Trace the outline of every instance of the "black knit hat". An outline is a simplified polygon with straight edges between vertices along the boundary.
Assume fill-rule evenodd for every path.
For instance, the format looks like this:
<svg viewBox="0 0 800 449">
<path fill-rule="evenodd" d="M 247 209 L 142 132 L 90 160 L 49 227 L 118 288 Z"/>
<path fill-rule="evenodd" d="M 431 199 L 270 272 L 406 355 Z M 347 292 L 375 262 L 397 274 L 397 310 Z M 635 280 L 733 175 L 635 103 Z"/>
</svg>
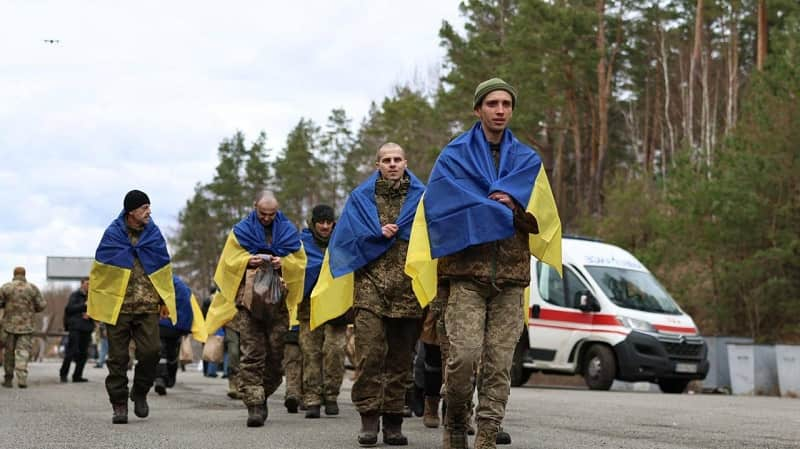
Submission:
<svg viewBox="0 0 800 449">
<path fill-rule="evenodd" d="M 324 204 L 316 205 L 312 210 L 312 215 L 311 219 L 312 223 L 318 223 L 323 221 L 327 221 L 334 222 L 335 220 L 334 215 L 334 211 L 332 207 Z"/>
<path fill-rule="evenodd" d="M 124 209 L 126 213 L 128 213 L 146 204 L 150 204 L 149 196 L 143 192 L 139 190 L 130 190 L 126 195 L 124 199 Z"/>
</svg>

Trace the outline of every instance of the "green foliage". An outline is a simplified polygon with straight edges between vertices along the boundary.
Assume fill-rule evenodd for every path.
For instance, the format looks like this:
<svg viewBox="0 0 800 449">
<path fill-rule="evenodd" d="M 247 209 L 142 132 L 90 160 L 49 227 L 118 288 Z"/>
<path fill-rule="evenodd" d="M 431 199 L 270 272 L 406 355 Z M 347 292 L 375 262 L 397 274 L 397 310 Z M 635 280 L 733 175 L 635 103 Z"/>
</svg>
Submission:
<svg viewBox="0 0 800 449">
<path fill-rule="evenodd" d="M 276 192 L 281 203 L 281 210 L 296 223 L 302 223 L 305 218 L 318 199 L 324 175 L 322 165 L 314 158 L 319 132 L 319 128 L 309 119 L 301 119 L 288 136 L 286 146 L 273 164 L 275 176 Z"/>
</svg>

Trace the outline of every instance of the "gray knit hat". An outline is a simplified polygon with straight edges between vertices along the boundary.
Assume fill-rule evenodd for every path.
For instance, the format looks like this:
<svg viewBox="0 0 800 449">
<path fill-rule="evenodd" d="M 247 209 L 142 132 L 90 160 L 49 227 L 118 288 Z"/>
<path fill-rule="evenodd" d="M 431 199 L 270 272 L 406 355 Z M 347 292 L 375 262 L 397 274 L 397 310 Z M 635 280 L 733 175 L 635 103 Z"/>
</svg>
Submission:
<svg viewBox="0 0 800 449">
<path fill-rule="evenodd" d="M 474 96 L 473 109 L 477 108 L 481 103 L 484 97 L 493 91 L 499 90 L 503 90 L 509 93 L 512 98 L 512 109 L 514 109 L 516 105 L 516 90 L 509 84 L 499 78 L 492 78 L 482 82 L 476 88 Z"/>
</svg>

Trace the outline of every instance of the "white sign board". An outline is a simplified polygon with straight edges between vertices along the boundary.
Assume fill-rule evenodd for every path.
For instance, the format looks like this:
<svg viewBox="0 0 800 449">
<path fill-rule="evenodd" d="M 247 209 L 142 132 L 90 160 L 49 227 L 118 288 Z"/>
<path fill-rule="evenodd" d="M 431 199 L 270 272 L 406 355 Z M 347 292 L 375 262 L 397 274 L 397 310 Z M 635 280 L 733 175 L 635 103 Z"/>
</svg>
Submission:
<svg viewBox="0 0 800 449">
<path fill-rule="evenodd" d="M 79 280 L 88 276 L 91 269 L 94 258 L 90 257 L 62 257 L 48 256 L 46 266 L 47 280 Z"/>
</svg>

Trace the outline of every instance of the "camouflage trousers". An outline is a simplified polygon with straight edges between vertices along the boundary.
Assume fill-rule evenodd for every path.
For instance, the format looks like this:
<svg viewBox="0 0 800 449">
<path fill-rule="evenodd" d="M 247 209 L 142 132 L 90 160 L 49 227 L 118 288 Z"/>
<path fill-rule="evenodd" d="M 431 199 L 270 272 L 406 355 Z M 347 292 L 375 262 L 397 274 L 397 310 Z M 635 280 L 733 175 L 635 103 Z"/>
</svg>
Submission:
<svg viewBox="0 0 800 449">
<path fill-rule="evenodd" d="M 251 312 L 244 308 L 239 309 L 240 355 L 239 392 L 245 405 L 249 406 L 265 404 L 266 398 L 276 391 L 282 382 L 283 370 L 284 340 L 289 324 L 288 311 L 284 302 L 280 302 L 276 304 L 263 306 L 264 312 L 258 317 L 254 316 Z"/>
<path fill-rule="evenodd" d="M 476 412 L 476 419 L 479 429 L 486 426 L 497 427 L 502 423 L 510 390 L 510 372 L 514 349 L 523 329 L 522 311 L 523 287 L 506 286 L 498 292 L 490 285 L 485 285 L 470 281 L 456 280 L 451 282 L 445 317 L 445 322 L 449 343 L 446 376 L 447 415 L 445 421 L 446 428 L 462 430 L 467 418 L 467 406 L 473 395 L 473 376 L 475 364 L 480 363 L 477 383 L 478 393 L 478 406 Z"/>
<path fill-rule="evenodd" d="M 320 405 L 323 399 L 327 402 L 336 402 L 339 394 L 345 371 L 344 364 L 344 359 L 346 339 L 346 325 L 337 326 L 330 324 L 325 324 L 311 331 L 309 321 L 300 321 L 300 346 L 303 356 L 303 382 L 304 402 L 307 406 Z"/>
<path fill-rule="evenodd" d="M 106 389 L 111 403 L 126 403 L 128 399 L 128 380 L 127 373 L 131 359 L 130 352 L 131 342 L 135 343 L 134 353 L 136 361 L 131 396 L 146 396 L 156 377 L 161 347 L 159 325 L 159 315 L 155 313 L 148 313 L 126 314 L 120 313 L 116 325 L 107 324 L 109 347 L 107 363 L 109 373 L 105 381 Z"/>
<path fill-rule="evenodd" d="M 403 414 L 406 391 L 412 368 L 413 350 L 420 331 L 420 320 L 415 318 L 390 318 L 381 316 L 365 309 L 356 309 L 354 327 L 356 360 L 355 365 L 355 379 L 351 393 L 352 401 L 359 413 L 364 414 L 378 413 L 395 414 Z"/>
<path fill-rule="evenodd" d="M 303 364 L 304 356 L 297 342 L 286 342 L 284 348 L 284 358 L 283 363 L 286 381 L 285 398 L 293 397 L 299 401 L 303 399 L 303 387 L 302 383 L 303 375 Z"/>
<path fill-rule="evenodd" d="M 5 379 L 11 379 L 16 373 L 18 385 L 27 385 L 28 368 L 27 368 L 30 356 L 32 345 L 32 334 L 19 334 L 6 332 L 2 331 L 5 350 L 4 354 L 3 363 L 5 371 Z"/>
<path fill-rule="evenodd" d="M 228 355 L 228 388 L 229 392 L 238 392 L 238 388 L 240 368 L 240 337 L 239 332 L 226 325 L 224 340 L 225 350 Z"/>
</svg>

